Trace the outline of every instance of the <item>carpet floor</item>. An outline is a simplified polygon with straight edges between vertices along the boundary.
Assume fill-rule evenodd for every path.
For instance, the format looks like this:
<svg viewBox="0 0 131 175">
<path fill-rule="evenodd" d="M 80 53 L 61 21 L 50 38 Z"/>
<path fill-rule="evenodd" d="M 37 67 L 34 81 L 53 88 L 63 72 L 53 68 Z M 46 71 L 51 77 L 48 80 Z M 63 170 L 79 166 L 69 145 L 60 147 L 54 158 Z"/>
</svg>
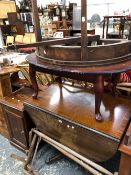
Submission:
<svg viewBox="0 0 131 175">
<path fill-rule="evenodd" d="M 90 173 L 80 166 L 73 161 L 67 158 L 62 155 L 62 158 L 59 160 L 51 164 L 47 164 L 46 161 L 47 160 L 54 155 L 57 155 L 59 152 L 51 146 L 47 144 L 43 144 L 41 143 L 37 153 L 36 156 L 36 157 L 31 166 L 33 167 L 33 170 L 37 170 L 38 174 L 41 175 L 90 175 Z M 24 163 L 23 162 L 16 159 L 11 156 L 12 154 L 18 156 L 25 158 L 26 158 L 26 154 L 25 154 L 17 149 L 13 146 L 11 145 L 7 139 L 0 135 L 0 175 L 24 175 L 24 172 L 23 167 Z M 102 166 L 106 167 L 109 170 L 113 172 L 118 171 L 119 155 L 118 153 L 113 160 L 107 162 L 102 164 Z"/>
</svg>

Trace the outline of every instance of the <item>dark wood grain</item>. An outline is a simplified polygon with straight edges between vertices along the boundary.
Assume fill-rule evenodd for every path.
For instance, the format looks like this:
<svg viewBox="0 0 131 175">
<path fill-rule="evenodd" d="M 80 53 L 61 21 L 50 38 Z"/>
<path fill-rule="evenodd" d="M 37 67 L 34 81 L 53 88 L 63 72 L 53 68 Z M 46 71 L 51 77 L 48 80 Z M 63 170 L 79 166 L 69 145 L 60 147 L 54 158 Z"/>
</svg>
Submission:
<svg viewBox="0 0 131 175">
<path fill-rule="evenodd" d="M 17 44 L 8 46 L 8 49 L 13 49 L 18 48 L 16 49 L 22 48 L 33 47 L 48 46 L 54 45 L 58 45 L 62 44 L 67 45 L 75 43 L 76 44 L 81 42 L 81 38 L 80 36 L 78 37 L 79 36 L 75 37 L 63 38 L 62 39 L 54 38 L 50 38 L 44 39 L 40 42 L 33 43 L 27 44 Z M 93 40 L 98 41 L 100 40 L 100 36 L 98 35 L 88 35 L 89 42 L 92 42 Z"/>
<path fill-rule="evenodd" d="M 88 59 L 86 56 L 83 61 L 82 59 L 81 61 L 81 46 L 77 45 L 71 45 L 67 46 L 65 45 L 61 45 L 49 46 L 45 48 L 40 46 L 38 51 L 37 54 L 39 57 L 41 59 L 46 62 L 57 65 L 66 65 L 70 67 L 75 66 L 82 67 L 88 67 L 108 65 L 117 64 L 124 62 L 131 59 L 131 41 L 125 41 L 119 40 L 119 42 L 114 40 L 113 40 L 111 44 L 111 40 L 99 40 L 99 42 L 103 42 L 104 43 L 102 46 L 102 44 L 95 46 L 90 46 L 86 47 L 85 45 L 85 49 L 88 55 Z M 94 41 L 97 41 L 95 38 L 94 39 Z M 90 42 L 89 39 L 88 42 Z"/>
<path fill-rule="evenodd" d="M 21 89 L 10 95 L 2 99 L 1 99 L 0 103 L 2 107 L 4 116 L 5 122 L 7 126 L 6 130 L 8 131 L 9 139 L 12 144 L 18 148 L 25 151 L 28 149 L 28 134 L 31 123 L 29 122 L 29 118 L 27 121 L 27 115 L 24 113 L 23 108 L 23 101 L 31 97 L 32 91 L 30 88 L 21 88 Z"/>
<path fill-rule="evenodd" d="M 87 44 L 87 0 L 81 0 L 81 60 L 83 60 L 88 59 Z"/>
<path fill-rule="evenodd" d="M 103 116 L 103 123 L 96 122 L 94 112 L 95 98 L 94 94 L 88 91 L 85 91 L 85 89 L 75 88 L 68 86 L 63 85 L 62 90 L 59 89 L 59 85 L 54 84 L 38 94 L 38 99 L 28 99 L 24 104 L 25 109 L 32 119 L 38 129 L 42 132 L 64 144 L 70 147 L 83 155 L 97 161 L 103 161 L 108 159 L 112 157 L 116 152 L 119 144 L 122 138 L 124 132 L 129 122 L 131 115 L 131 104 L 129 99 L 119 98 L 114 98 L 108 94 L 104 94 L 101 107 L 101 112 Z"/>
<path fill-rule="evenodd" d="M 78 75 L 80 75 L 81 79 L 86 74 L 103 74 L 103 75 L 115 73 L 119 73 L 127 71 L 131 69 L 131 60 L 125 61 L 127 62 L 111 65 L 101 66 L 83 67 L 76 67 L 70 66 L 70 67 L 62 65 L 61 66 L 57 65 L 49 64 L 45 62 L 41 59 L 40 59 L 34 54 L 32 54 L 26 57 L 26 58 L 29 63 L 36 66 L 36 68 L 40 70 L 42 67 L 43 71 L 45 71 L 49 73 L 58 75 L 59 74 L 63 74 L 63 76 L 71 76 L 68 74 L 73 74 L 79 77 Z"/>
<path fill-rule="evenodd" d="M 95 98 L 93 93 L 90 94 L 89 92 L 84 90 L 84 89 L 75 88 L 68 86 L 63 85 L 61 97 L 60 95 L 59 86 L 56 84 L 54 84 L 49 87 L 47 87 L 42 93 L 41 90 L 38 96 L 38 99 L 34 100 L 30 98 L 29 100 L 28 98 L 28 103 L 30 103 L 39 107 L 55 113 L 64 116 L 69 119 L 91 128 L 93 128 L 100 131 L 104 133 L 112 136 L 118 139 L 120 139 L 131 116 L 131 100 L 129 99 L 124 98 L 116 97 L 115 98 L 109 94 L 104 94 L 101 107 L 103 116 L 104 117 L 104 121 L 103 123 L 99 123 L 95 121 L 94 108 L 94 100 Z"/>
<path fill-rule="evenodd" d="M 104 77 L 113 73 L 115 77 L 115 73 L 117 75 L 114 82 L 113 87 L 113 92 L 115 95 L 116 91 L 115 93 L 117 82 L 117 78 L 119 74 L 120 73 L 124 71 L 123 69 L 125 68 L 125 72 L 126 71 L 131 68 L 131 61 L 129 62 L 125 62 L 128 64 L 116 64 L 117 67 L 114 68 L 113 66 L 103 66 L 103 68 L 105 71 L 105 72 L 101 69 L 100 68 L 100 66 L 96 66 L 92 68 L 84 67 L 77 67 L 57 66 L 52 64 L 48 64 L 43 61 L 38 57 L 34 54 L 27 56 L 27 61 L 29 62 L 30 68 L 30 77 L 34 91 L 34 93 L 32 96 L 33 98 L 37 98 L 38 92 L 38 87 L 36 79 L 35 75 L 34 77 L 36 71 L 47 73 L 55 75 L 62 77 L 70 78 L 80 80 L 94 83 L 95 87 L 95 94 L 96 98 L 95 103 L 95 108 L 96 120 L 101 121 L 102 121 L 102 116 L 100 110 L 100 108 L 104 85 Z M 100 69 L 101 72 L 99 72 Z M 119 67 L 120 65 L 120 69 Z"/>
</svg>

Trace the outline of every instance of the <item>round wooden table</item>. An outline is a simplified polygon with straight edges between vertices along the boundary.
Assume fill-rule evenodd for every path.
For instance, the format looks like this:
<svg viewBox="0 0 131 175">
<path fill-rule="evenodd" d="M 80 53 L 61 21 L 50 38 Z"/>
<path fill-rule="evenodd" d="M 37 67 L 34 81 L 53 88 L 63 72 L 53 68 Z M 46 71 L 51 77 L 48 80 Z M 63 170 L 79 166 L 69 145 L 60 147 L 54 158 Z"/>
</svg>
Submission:
<svg viewBox="0 0 131 175">
<path fill-rule="evenodd" d="M 108 76 L 109 75 L 113 74 L 114 78 L 113 79 L 113 85 L 112 90 L 114 95 L 116 91 L 116 86 L 121 72 L 125 72 L 131 69 L 131 59 L 125 62 L 117 64 L 111 65 L 102 66 L 82 67 L 65 66 L 61 66 L 44 62 L 43 60 L 38 57 L 37 57 L 34 53 L 27 56 L 26 59 L 28 61 L 29 65 L 29 73 L 32 84 L 34 91 L 33 95 L 32 96 L 33 98 L 37 98 L 38 92 L 38 87 L 35 74 L 36 74 L 36 71 L 46 73 L 52 74 L 60 77 L 59 80 L 60 83 L 62 83 L 61 78 L 62 77 L 70 78 L 78 80 L 90 82 L 94 84 L 95 98 L 95 110 L 96 120 L 101 121 L 102 121 L 102 116 L 100 112 L 100 108 L 102 97 L 104 86 L 104 78 Z"/>
</svg>

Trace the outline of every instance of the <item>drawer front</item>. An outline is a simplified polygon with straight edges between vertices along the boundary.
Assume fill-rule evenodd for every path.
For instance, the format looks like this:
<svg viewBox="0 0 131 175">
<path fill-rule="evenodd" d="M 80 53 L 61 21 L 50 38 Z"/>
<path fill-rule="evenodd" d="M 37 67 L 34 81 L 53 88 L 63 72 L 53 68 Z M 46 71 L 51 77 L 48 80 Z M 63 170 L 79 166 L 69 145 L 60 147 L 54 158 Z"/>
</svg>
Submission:
<svg viewBox="0 0 131 175">
<path fill-rule="evenodd" d="M 9 132 L 11 141 L 15 143 L 19 146 L 25 149 L 27 149 L 27 139 L 25 130 L 24 121 L 22 117 L 23 116 L 18 115 L 18 114 L 8 110 L 9 109 L 4 109 L 6 119 L 7 125 Z"/>
<path fill-rule="evenodd" d="M 36 126 L 40 131 L 52 138 L 65 145 L 86 157 L 96 161 L 103 161 L 107 160 L 113 156 L 116 152 L 118 147 L 119 142 L 97 132 L 87 128 L 84 128 L 84 126 L 78 124 L 71 121 L 69 121 L 62 117 L 57 116 L 48 112 L 46 112 L 37 108 L 26 105 L 25 104 L 25 109 L 28 113 Z"/>
</svg>

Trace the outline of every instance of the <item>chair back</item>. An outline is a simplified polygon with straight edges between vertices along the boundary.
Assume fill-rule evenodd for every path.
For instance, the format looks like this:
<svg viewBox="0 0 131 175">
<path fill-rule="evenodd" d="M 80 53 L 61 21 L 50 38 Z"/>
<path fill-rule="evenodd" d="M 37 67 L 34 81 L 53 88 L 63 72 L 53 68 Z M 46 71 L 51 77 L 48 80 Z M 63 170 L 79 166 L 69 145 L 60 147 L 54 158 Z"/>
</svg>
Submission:
<svg viewBox="0 0 131 175">
<path fill-rule="evenodd" d="M 15 39 L 15 43 L 23 43 L 23 35 L 16 35 Z"/>
<path fill-rule="evenodd" d="M 14 43 L 14 36 L 7 36 L 6 41 L 6 46 L 10 45 Z"/>
<path fill-rule="evenodd" d="M 30 35 L 31 41 L 31 43 L 35 43 L 36 41 L 35 33 L 31 33 Z"/>
<path fill-rule="evenodd" d="M 31 39 L 29 35 L 24 35 L 23 39 L 23 43 L 26 44 L 31 43 Z"/>
</svg>

